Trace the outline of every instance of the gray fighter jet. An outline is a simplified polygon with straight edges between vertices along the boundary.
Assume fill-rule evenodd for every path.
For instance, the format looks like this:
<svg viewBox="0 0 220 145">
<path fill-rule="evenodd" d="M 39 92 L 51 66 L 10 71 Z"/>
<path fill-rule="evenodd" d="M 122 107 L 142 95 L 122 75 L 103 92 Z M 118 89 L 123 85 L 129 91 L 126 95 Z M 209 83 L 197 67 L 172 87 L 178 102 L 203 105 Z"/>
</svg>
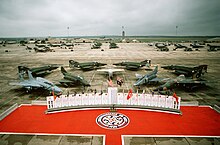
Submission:
<svg viewBox="0 0 220 145">
<path fill-rule="evenodd" d="M 161 85 L 155 89 L 153 90 L 156 91 L 166 91 L 172 89 L 177 86 L 178 87 L 182 87 L 189 91 L 194 90 L 194 89 L 199 87 L 207 85 L 204 83 L 207 81 L 201 80 L 194 80 L 189 78 L 185 78 L 185 76 L 184 75 L 180 75 L 176 78 L 174 79 L 168 78 L 170 79 L 165 79 L 162 81 L 160 81 L 160 83 L 164 83 L 165 84 Z"/>
<path fill-rule="evenodd" d="M 62 90 L 51 82 L 43 78 L 39 77 L 34 78 L 31 73 L 32 72 L 28 70 L 28 75 L 29 79 L 28 80 L 24 80 L 23 75 L 19 73 L 20 82 L 13 82 L 8 84 L 15 86 L 20 86 L 28 90 L 26 91 L 29 92 L 34 89 L 42 89 L 47 90 L 51 92 L 54 92 L 56 94 L 61 94 L 62 92 Z"/>
<path fill-rule="evenodd" d="M 142 75 L 136 74 L 136 76 L 138 79 L 138 80 L 135 84 L 134 82 L 134 86 L 138 86 L 152 82 L 157 82 L 160 80 L 157 78 L 158 66 L 156 66 L 154 70 L 150 73 L 147 74 L 143 76 Z"/>
<path fill-rule="evenodd" d="M 81 85 L 85 87 L 86 86 L 90 86 L 90 85 L 84 78 L 80 76 L 76 76 L 69 73 L 62 67 L 61 66 L 61 71 L 64 76 L 64 77 L 63 79 L 59 81 L 62 85 L 67 86 L 65 87 L 72 86 Z"/>
</svg>

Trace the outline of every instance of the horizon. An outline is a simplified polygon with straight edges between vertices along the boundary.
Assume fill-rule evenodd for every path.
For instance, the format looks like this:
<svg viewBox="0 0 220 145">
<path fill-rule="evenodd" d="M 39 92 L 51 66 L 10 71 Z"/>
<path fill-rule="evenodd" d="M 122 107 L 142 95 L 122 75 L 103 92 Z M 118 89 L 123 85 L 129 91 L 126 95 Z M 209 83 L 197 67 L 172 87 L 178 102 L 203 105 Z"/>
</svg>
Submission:
<svg viewBox="0 0 220 145">
<path fill-rule="evenodd" d="M 122 31 L 125 31 L 125 36 L 205 36 L 220 36 L 220 16 L 219 14 L 220 10 L 218 7 L 220 4 L 220 0 L 196 0 L 192 1 L 188 0 L 162 0 L 148 1 L 144 0 L 134 1 L 124 0 L 120 1 L 114 0 L 105 0 L 107 1 L 93 0 L 89 1 L 83 0 L 77 0 L 73 1 L 69 0 L 62 1 L 40 0 L 36 1 L 30 0 L 18 0 L 14 1 L 10 0 L 2 0 L 0 7 L 0 37 L 47 37 L 86 36 L 107 36 L 111 35 L 116 36 L 121 35 Z"/>
</svg>

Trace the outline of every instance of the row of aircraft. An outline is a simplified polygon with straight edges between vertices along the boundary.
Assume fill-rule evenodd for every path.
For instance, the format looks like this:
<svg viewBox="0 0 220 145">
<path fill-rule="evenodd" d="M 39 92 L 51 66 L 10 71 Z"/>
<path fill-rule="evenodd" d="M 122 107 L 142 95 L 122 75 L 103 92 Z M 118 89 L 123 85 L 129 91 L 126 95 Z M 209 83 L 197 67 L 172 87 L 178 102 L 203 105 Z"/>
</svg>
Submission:
<svg viewBox="0 0 220 145">
<path fill-rule="evenodd" d="M 133 85 L 138 87 L 142 85 L 151 84 L 162 84 L 154 90 L 160 91 L 172 88 L 175 85 L 189 87 L 187 88 L 192 89 L 195 87 L 206 84 L 205 82 L 200 80 L 195 80 L 194 78 L 198 79 L 202 75 L 207 72 L 207 65 L 202 65 L 194 67 L 190 67 L 174 65 L 168 66 L 161 66 L 161 68 L 173 70 L 175 74 L 180 75 L 176 79 L 166 78 L 158 78 L 157 75 L 158 70 L 158 66 L 151 72 L 144 75 L 136 74 L 137 81 Z M 18 70 L 19 74 L 20 82 L 10 83 L 10 85 L 17 85 L 21 86 L 25 88 L 29 91 L 35 88 L 42 88 L 51 92 L 58 94 L 62 93 L 62 90 L 51 82 L 41 77 L 39 77 L 50 73 L 59 67 L 59 65 L 47 65 L 47 66 L 32 68 L 28 68 L 24 66 L 18 66 Z M 86 87 L 91 85 L 81 76 L 68 73 L 62 66 L 61 71 L 63 75 L 63 79 L 58 82 L 65 86 L 73 86 L 78 85 Z M 71 59 L 69 62 L 70 67 L 74 68 L 78 68 L 84 70 L 92 70 L 108 64 L 97 62 L 90 62 L 80 63 Z M 115 63 L 114 65 L 118 66 L 122 66 L 126 69 L 131 70 L 136 70 L 142 67 L 151 65 L 151 60 L 145 60 L 141 62 L 125 62 Z M 110 79 L 112 78 L 114 72 L 123 72 L 125 69 L 99 69 L 96 71 L 108 73 Z M 25 80 L 23 76 L 26 72 L 29 79 Z"/>
</svg>

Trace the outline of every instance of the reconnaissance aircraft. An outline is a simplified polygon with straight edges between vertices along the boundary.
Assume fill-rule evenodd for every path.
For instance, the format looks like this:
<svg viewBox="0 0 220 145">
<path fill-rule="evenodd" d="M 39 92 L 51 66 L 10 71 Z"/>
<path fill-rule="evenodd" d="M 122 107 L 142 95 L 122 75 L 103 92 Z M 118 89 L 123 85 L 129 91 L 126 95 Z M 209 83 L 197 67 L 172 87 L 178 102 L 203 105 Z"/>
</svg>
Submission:
<svg viewBox="0 0 220 145">
<path fill-rule="evenodd" d="M 30 71 L 31 71 L 33 76 L 35 77 L 40 76 L 44 76 L 52 72 L 52 70 L 54 70 L 58 68 L 59 66 L 55 64 L 50 64 L 52 65 L 48 65 L 39 67 L 30 68 L 23 66 L 18 66 L 18 72 L 22 74 L 26 73 L 28 69 Z"/>
<path fill-rule="evenodd" d="M 59 81 L 62 85 L 66 86 L 70 86 L 81 85 L 85 87 L 86 86 L 90 86 L 90 85 L 83 77 L 79 76 L 75 76 L 69 73 L 62 67 L 61 66 L 61 71 L 64 76 L 64 79 L 63 79 Z"/>
<path fill-rule="evenodd" d="M 31 73 L 31 71 L 27 70 L 29 79 L 28 80 L 24 80 L 24 79 L 21 73 L 19 73 L 20 82 L 13 82 L 8 84 L 15 86 L 20 86 L 28 90 L 26 91 L 29 92 L 34 89 L 42 89 L 47 90 L 51 92 L 53 92 L 58 95 L 62 93 L 62 90 L 51 82 L 43 78 L 39 77 L 34 78 Z"/>
<path fill-rule="evenodd" d="M 79 68 L 83 70 L 84 71 L 86 71 L 96 69 L 101 67 L 102 66 L 108 65 L 104 63 L 95 62 L 97 61 L 92 62 L 88 62 L 80 63 L 76 61 L 72 60 L 69 60 L 69 66 L 72 68 Z"/>
<path fill-rule="evenodd" d="M 139 74 L 136 74 L 136 76 L 138 79 L 138 80 L 134 85 L 134 86 L 138 86 L 149 83 L 153 82 L 157 82 L 160 80 L 157 78 L 158 66 L 156 66 L 154 70 L 150 73 L 147 74 L 143 76 Z"/>
<path fill-rule="evenodd" d="M 195 80 L 188 78 L 187 79 L 184 75 L 180 75 L 175 79 L 170 79 L 172 78 L 166 79 L 164 79 L 160 81 L 160 83 L 164 83 L 165 84 L 161 85 L 155 89 L 153 90 L 156 91 L 166 91 L 171 89 L 175 87 L 176 86 L 183 87 L 187 89 L 188 91 L 193 90 L 196 88 L 207 85 L 204 83 L 207 81 L 199 80 Z"/>
<path fill-rule="evenodd" d="M 150 66 L 151 65 L 151 61 L 152 60 L 149 59 L 145 60 L 141 62 L 130 62 L 124 61 L 119 63 L 115 63 L 112 65 L 121 66 L 126 66 L 124 67 L 128 70 L 137 70 L 144 66 Z"/>
<path fill-rule="evenodd" d="M 205 74 L 203 73 L 207 73 L 207 67 L 209 66 L 205 65 L 201 65 L 193 67 L 184 66 L 176 65 L 168 65 L 166 66 L 162 66 L 160 67 L 166 69 L 171 70 L 175 70 L 174 73 L 178 75 L 184 74 L 187 77 L 197 78 L 202 77 L 200 76 Z"/>
</svg>

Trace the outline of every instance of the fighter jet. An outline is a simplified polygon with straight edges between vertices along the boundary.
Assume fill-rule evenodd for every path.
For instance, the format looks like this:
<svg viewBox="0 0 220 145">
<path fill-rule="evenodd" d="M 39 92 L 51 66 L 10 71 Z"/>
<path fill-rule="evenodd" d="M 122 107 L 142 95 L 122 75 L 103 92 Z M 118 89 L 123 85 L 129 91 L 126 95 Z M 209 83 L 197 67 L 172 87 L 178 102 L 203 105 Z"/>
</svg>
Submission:
<svg viewBox="0 0 220 145">
<path fill-rule="evenodd" d="M 143 76 L 138 74 L 136 74 L 136 76 L 138 79 L 138 80 L 135 84 L 134 82 L 134 86 L 138 86 L 152 82 L 158 82 L 159 81 L 157 77 L 158 67 L 157 65 L 154 70 L 150 73 L 147 74 Z"/>
<path fill-rule="evenodd" d="M 166 44 L 162 43 L 157 43 L 155 44 L 156 48 L 157 48 L 161 51 L 169 51 L 169 49 Z"/>
<path fill-rule="evenodd" d="M 180 75 L 175 79 L 170 79 L 172 78 L 162 80 L 162 81 L 159 82 L 163 83 L 165 84 L 161 85 L 155 89 L 153 90 L 156 91 L 162 91 L 166 90 L 164 91 L 174 88 L 176 86 L 183 87 L 188 90 L 195 90 L 193 89 L 197 88 L 201 86 L 205 86 L 206 85 L 205 82 L 207 81 L 201 80 L 195 80 L 187 78 L 186 79 L 184 75 Z"/>
<path fill-rule="evenodd" d="M 115 43 L 110 43 L 109 48 L 110 49 L 118 48 L 117 44 Z"/>
<path fill-rule="evenodd" d="M 100 66 L 108 65 L 104 63 L 95 62 L 97 61 L 92 62 L 88 62 L 80 63 L 76 61 L 72 60 L 69 60 L 69 66 L 72 68 L 79 68 L 83 70 L 84 71 L 86 71 L 96 69 L 102 67 Z"/>
<path fill-rule="evenodd" d="M 98 42 L 97 42 L 93 44 L 91 48 L 92 49 L 97 49 L 101 48 L 102 43 Z"/>
<path fill-rule="evenodd" d="M 124 72 L 124 69 L 100 69 L 96 71 L 100 72 L 104 72 L 108 73 L 109 80 L 110 79 L 114 78 L 113 77 L 113 73 L 116 72 Z"/>
<path fill-rule="evenodd" d="M 29 79 L 28 80 L 24 80 L 23 75 L 19 73 L 20 82 L 13 82 L 8 84 L 15 86 L 20 86 L 28 90 L 26 91 L 29 92 L 34 89 L 42 89 L 47 90 L 51 92 L 54 92 L 56 94 L 61 94 L 62 92 L 62 90 L 51 82 L 43 78 L 39 77 L 34 78 L 31 73 L 32 72 L 28 70 L 28 75 Z"/>
<path fill-rule="evenodd" d="M 174 65 L 169 65 L 165 66 L 161 66 L 161 68 L 172 70 L 176 70 L 173 72 L 178 75 L 184 74 L 187 77 L 197 78 L 202 77 L 200 76 L 205 74 L 203 73 L 207 73 L 207 65 L 201 65 L 193 67 L 184 66 Z"/>
<path fill-rule="evenodd" d="M 119 63 L 115 63 L 112 65 L 121 66 L 126 66 L 124 67 L 128 70 L 137 70 L 144 66 L 150 66 L 151 65 L 151 61 L 152 60 L 149 59 L 145 60 L 141 62 L 130 62 L 124 61 Z"/>
<path fill-rule="evenodd" d="M 191 48 L 198 48 L 205 47 L 203 46 L 198 43 L 193 43 L 189 45 L 193 47 Z"/>
<path fill-rule="evenodd" d="M 54 70 L 58 68 L 59 66 L 55 64 L 50 64 L 52 65 L 48 65 L 39 67 L 30 68 L 23 66 L 18 66 L 18 72 L 22 74 L 24 74 L 28 71 L 27 70 L 31 71 L 33 76 L 35 77 L 40 76 L 44 76 L 52 72 L 52 70 Z"/>
<path fill-rule="evenodd" d="M 64 76 L 64 77 L 63 79 L 59 81 L 62 85 L 66 86 L 70 86 L 81 85 L 85 87 L 86 86 L 90 86 L 90 85 L 84 78 L 80 76 L 76 76 L 69 73 L 62 67 L 61 66 L 61 71 Z"/>
</svg>

